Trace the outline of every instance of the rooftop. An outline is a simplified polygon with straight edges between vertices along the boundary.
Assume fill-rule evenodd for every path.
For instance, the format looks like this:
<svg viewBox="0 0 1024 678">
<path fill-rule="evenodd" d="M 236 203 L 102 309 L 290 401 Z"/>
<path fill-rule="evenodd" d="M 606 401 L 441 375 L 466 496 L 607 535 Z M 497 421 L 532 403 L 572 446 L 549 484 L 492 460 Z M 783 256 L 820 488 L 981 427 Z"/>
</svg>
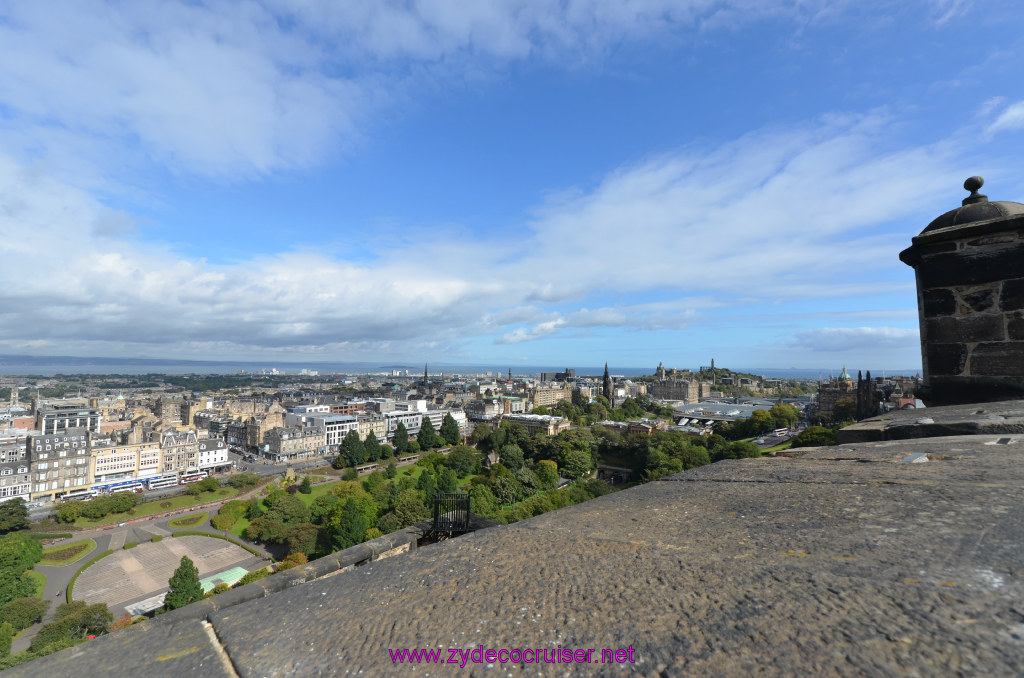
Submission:
<svg viewBox="0 0 1024 678">
<path fill-rule="evenodd" d="M 794 452 L 792 457 L 724 461 L 511 525 L 497 527 L 425 547 L 326 578 L 290 586 L 266 597 L 226 606 L 243 589 L 167 615 L 9 670 L 9 676 L 132 674 L 152 676 L 244 676 L 383 675 L 394 671 L 389 648 L 634 648 L 635 665 L 534 664 L 538 675 L 618 675 L 625 669 L 644 675 L 969 675 L 1012 676 L 1024 674 L 1024 578 L 1024 525 L 1017 514 L 1024 497 L 1024 433 L 932 436 L 927 423 L 905 420 L 926 437 L 849 444 Z M 1024 419 L 1024 401 L 986 404 L 1007 419 Z M 986 412 L 971 414 L 934 409 L 928 416 L 984 420 Z M 465 673 L 495 676 L 485 663 L 470 663 Z M 416 666 L 402 671 L 434 676 L 429 666 Z M 452 666 L 437 673 L 458 675 Z"/>
</svg>

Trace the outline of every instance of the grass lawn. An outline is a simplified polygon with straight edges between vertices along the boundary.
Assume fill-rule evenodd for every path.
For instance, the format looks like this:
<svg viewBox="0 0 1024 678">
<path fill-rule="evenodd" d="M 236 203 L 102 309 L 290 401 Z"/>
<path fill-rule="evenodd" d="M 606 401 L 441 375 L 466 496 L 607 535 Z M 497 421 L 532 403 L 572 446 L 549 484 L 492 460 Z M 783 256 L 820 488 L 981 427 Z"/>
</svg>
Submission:
<svg viewBox="0 0 1024 678">
<path fill-rule="evenodd" d="M 30 578 L 34 581 L 36 587 L 35 596 L 39 598 L 43 597 L 45 586 L 48 578 L 42 573 L 32 570 L 28 570 L 27 573 Z"/>
<path fill-rule="evenodd" d="M 78 560 L 94 550 L 97 547 L 95 541 L 91 539 L 86 539 L 65 544 L 61 544 L 45 549 L 40 564 L 52 566 L 66 566 Z"/>
<path fill-rule="evenodd" d="M 792 443 L 792 439 L 779 445 L 769 448 L 762 450 L 762 454 L 765 454 L 789 449 Z"/>
<path fill-rule="evenodd" d="M 131 513 L 111 514 L 96 520 L 80 517 L 74 523 L 77 528 L 89 528 L 112 523 L 129 521 L 133 519 L 185 508 L 190 508 L 208 502 L 232 497 L 237 495 L 238 491 L 230 486 L 224 486 L 213 492 L 204 492 L 197 496 L 181 495 L 145 502 L 135 507 Z"/>
</svg>

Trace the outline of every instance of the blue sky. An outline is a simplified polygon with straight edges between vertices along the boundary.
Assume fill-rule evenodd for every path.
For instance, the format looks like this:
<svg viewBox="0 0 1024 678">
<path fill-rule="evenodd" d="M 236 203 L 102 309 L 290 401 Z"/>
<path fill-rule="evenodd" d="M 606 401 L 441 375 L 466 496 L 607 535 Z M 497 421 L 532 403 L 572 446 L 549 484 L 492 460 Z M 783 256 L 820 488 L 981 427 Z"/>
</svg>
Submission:
<svg viewBox="0 0 1024 678">
<path fill-rule="evenodd" d="M 759 0 L 339 3 L 325 0 L 202 2 L 0 2 L 0 352 L 213 359 L 318 360 L 522 364 L 702 365 L 785 367 L 913 368 L 921 364 L 913 272 L 896 257 L 934 216 L 960 205 L 964 178 L 981 173 L 991 199 L 1024 201 L 1024 39 L 1018 2 L 956 0 L 763 2 Z"/>
</svg>

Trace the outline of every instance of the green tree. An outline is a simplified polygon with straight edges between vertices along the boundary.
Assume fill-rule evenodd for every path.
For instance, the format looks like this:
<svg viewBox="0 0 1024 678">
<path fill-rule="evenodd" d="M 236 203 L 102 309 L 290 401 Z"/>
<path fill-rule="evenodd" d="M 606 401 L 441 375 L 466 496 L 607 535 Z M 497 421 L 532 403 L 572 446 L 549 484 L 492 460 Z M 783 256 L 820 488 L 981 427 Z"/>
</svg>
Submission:
<svg viewBox="0 0 1024 678">
<path fill-rule="evenodd" d="M 5 569 L 12 568 L 20 572 L 31 568 L 42 559 L 43 550 L 40 542 L 24 533 L 11 533 L 0 538 L 0 567 Z"/>
<path fill-rule="evenodd" d="M 36 589 L 34 580 L 24 571 L 13 568 L 5 567 L 0 569 L 0 605 L 5 605 L 9 602 L 19 598 L 33 596 Z"/>
<path fill-rule="evenodd" d="M 775 424 L 774 420 L 767 410 L 760 409 L 755 409 L 751 414 L 747 421 L 747 434 L 754 436 L 769 432 L 775 428 Z"/>
<path fill-rule="evenodd" d="M 393 512 L 401 528 L 408 527 L 424 520 L 430 517 L 430 510 L 421 498 L 420 493 L 414 489 L 410 489 L 400 493 Z"/>
<path fill-rule="evenodd" d="M 491 428 L 486 424 L 481 423 L 475 427 L 471 435 L 470 440 L 474 446 L 481 447 L 481 443 L 482 443 L 488 439 L 491 433 Z"/>
<path fill-rule="evenodd" d="M 332 520 L 328 526 L 331 538 L 332 546 L 337 550 L 348 548 L 361 542 L 364 533 L 368 526 L 354 499 L 350 497 L 344 505 L 336 520 Z"/>
<path fill-rule="evenodd" d="M 430 450 L 435 449 L 440 446 L 441 442 L 438 437 L 430 418 L 425 415 L 422 419 L 421 427 L 418 436 L 418 443 L 423 450 Z"/>
<path fill-rule="evenodd" d="M 268 511 L 265 517 L 276 520 L 286 525 L 296 524 L 309 522 L 310 518 L 309 510 L 301 499 L 293 495 L 286 494 L 278 499 Z"/>
<path fill-rule="evenodd" d="M 394 462 L 390 462 L 386 468 L 386 475 L 388 479 L 393 479 L 397 474 L 397 468 Z"/>
<path fill-rule="evenodd" d="M 393 436 L 393 444 L 397 455 L 403 455 L 408 451 L 409 441 L 409 435 L 404 423 L 400 422 L 397 427 Z"/>
<path fill-rule="evenodd" d="M 381 457 L 383 452 L 382 447 L 373 431 L 369 431 L 363 443 L 365 459 L 369 462 L 377 462 Z"/>
<path fill-rule="evenodd" d="M 531 410 L 531 414 L 542 415 L 550 415 L 551 413 L 547 406 L 542 406 L 535 407 Z"/>
<path fill-rule="evenodd" d="M 23 498 L 17 497 L 0 502 L 0 534 L 5 534 L 14 531 L 24 529 L 30 525 L 28 508 Z"/>
<path fill-rule="evenodd" d="M 353 429 L 347 433 L 341 444 L 340 455 L 346 466 L 355 467 L 365 462 L 365 448 L 357 430 Z"/>
<path fill-rule="evenodd" d="M 444 463 L 447 467 L 452 469 L 459 476 L 465 476 L 472 472 L 475 464 L 473 453 L 468 447 L 461 445 L 457 445 L 452 449 Z"/>
<path fill-rule="evenodd" d="M 452 446 L 456 445 L 460 442 L 461 436 L 460 430 L 458 424 L 449 411 L 443 418 L 440 430 L 440 436 L 446 444 Z"/>
<path fill-rule="evenodd" d="M 514 472 L 523 467 L 524 461 L 524 457 L 522 449 L 517 444 L 506 444 L 500 449 L 499 453 L 501 464 L 510 470 Z"/>
<path fill-rule="evenodd" d="M 312 482 L 309 476 L 304 476 L 302 480 L 299 485 L 299 492 L 307 495 L 312 493 Z"/>
<path fill-rule="evenodd" d="M 830 446 L 838 444 L 835 431 L 819 426 L 810 426 L 792 439 L 791 448 L 807 447 Z"/>
<path fill-rule="evenodd" d="M 2 621 L 11 623 L 17 633 L 39 621 L 48 609 L 51 601 L 47 600 L 42 600 L 33 596 L 14 599 L 5 605 L 0 613 Z"/>
<path fill-rule="evenodd" d="M 207 477 L 194 484 L 202 491 L 205 492 L 213 492 L 219 490 L 219 484 L 217 479 L 213 477 Z"/>
<path fill-rule="evenodd" d="M 580 478 L 589 475 L 593 467 L 593 461 L 592 456 L 589 452 L 576 448 L 572 448 L 563 452 L 562 459 L 562 467 L 566 476 L 570 478 Z"/>
<path fill-rule="evenodd" d="M 172 575 L 169 581 L 169 589 L 164 600 L 164 607 L 168 610 L 177 609 L 202 598 L 204 593 L 200 581 L 198 569 L 188 556 L 182 556 L 179 566 Z"/>
<path fill-rule="evenodd" d="M 337 496 L 331 493 L 318 496 L 312 503 L 310 507 L 310 519 L 313 524 L 322 524 L 324 520 L 338 502 L 339 500 Z"/>
<path fill-rule="evenodd" d="M 87 635 L 97 635 L 106 632 L 114 618 L 106 604 L 100 603 L 88 605 L 80 600 L 60 605 L 56 610 L 54 621 L 45 624 L 33 638 L 30 648 L 36 654 L 45 654 L 54 649 L 60 649 L 83 639 Z"/>
<path fill-rule="evenodd" d="M 57 511 L 57 518 L 59 522 L 72 523 L 76 521 L 82 514 L 82 501 L 68 501 L 61 504 Z"/>
<path fill-rule="evenodd" d="M 428 470 L 425 469 L 421 474 L 416 484 L 416 488 L 422 491 L 427 502 L 432 501 L 434 495 L 437 490 L 437 484 L 432 473 Z"/>
<path fill-rule="evenodd" d="M 777 403 L 768 411 L 778 426 L 783 427 L 790 427 L 794 425 L 799 417 L 799 412 L 795 406 L 787 403 Z"/>
<path fill-rule="evenodd" d="M 439 475 L 437 482 L 437 488 L 439 492 L 446 493 L 454 492 L 458 491 L 458 479 L 453 470 L 449 468 L 444 468 Z M 433 498 L 428 496 L 428 500 Z"/>
<path fill-rule="evenodd" d="M 0 624 L 0 656 L 5 657 L 9 656 L 14 636 L 16 634 L 16 630 L 13 625 L 6 621 Z"/>
<path fill-rule="evenodd" d="M 541 460 L 536 463 L 535 472 L 539 480 L 542 489 L 552 489 L 557 485 L 559 477 L 556 462 L 548 460 Z"/>
</svg>

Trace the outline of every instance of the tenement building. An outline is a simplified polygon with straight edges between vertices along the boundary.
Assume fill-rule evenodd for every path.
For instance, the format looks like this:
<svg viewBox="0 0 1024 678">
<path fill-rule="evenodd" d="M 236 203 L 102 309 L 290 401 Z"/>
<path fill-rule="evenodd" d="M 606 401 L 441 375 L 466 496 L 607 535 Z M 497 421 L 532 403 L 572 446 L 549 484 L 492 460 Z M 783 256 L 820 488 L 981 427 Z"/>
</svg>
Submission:
<svg viewBox="0 0 1024 678">
<path fill-rule="evenodd" d="M 31 461 L 30 465 L 33 485 L 31 496 L 33 500 L 53 500 L 78 490 L 87 491 L 92 483 L 91 470 L 91 459 L 89 433 L 84 429 L 71 429 L 53 434 L 29 436 L 26 440 L 26 450 Z"/>
</svg>

